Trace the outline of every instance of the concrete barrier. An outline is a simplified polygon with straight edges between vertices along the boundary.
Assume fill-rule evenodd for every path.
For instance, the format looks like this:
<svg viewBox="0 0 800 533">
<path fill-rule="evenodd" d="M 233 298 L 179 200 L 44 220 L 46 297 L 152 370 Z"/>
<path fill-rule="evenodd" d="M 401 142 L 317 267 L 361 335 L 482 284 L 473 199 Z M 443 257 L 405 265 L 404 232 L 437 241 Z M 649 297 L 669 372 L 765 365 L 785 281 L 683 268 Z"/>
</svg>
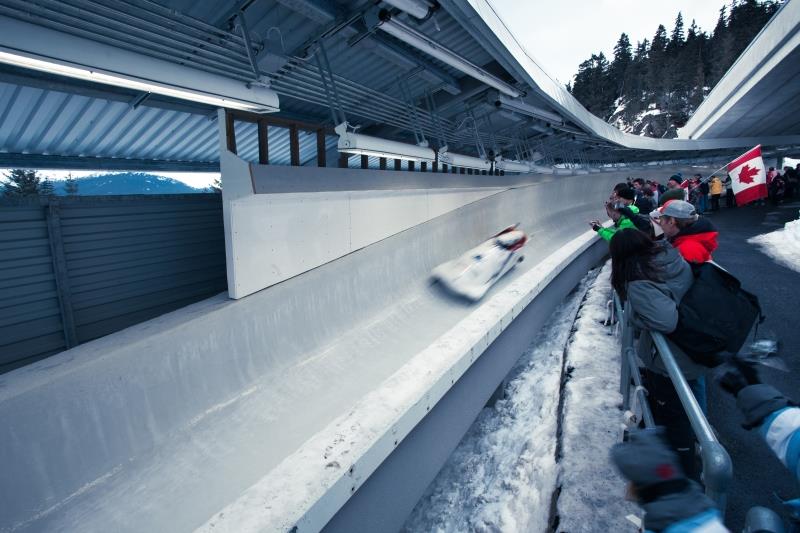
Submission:
<svg viewBox="0 0 800 533">
<path fill-rule="evenodd" d="M 198 528 L 241 531 L 298 527 L 298 531 L 319 529 L 351 499 L 393 452 L 501 334 L 559 274 L 591 248 L 586 220 L 603 216 L 602 200 L 623 174 L 542 178 L 534 183 L 487 196 L 238 301 L 218 296 L 0 376 L 0 496 L 3 502 L 0 531 L 183 531 Z M 516 221 L 531 235 L 525 262 L 497 285 L 482 304 L 474 307 L 446 297 L 427 281 L 430 270 Z M 517 358 L 512 349 L 509 362 L 488 373 L 482 388 L 497 386 L 497 376 Z M 277 495 L 274 506 L 264 496 Z"/>
</svg>

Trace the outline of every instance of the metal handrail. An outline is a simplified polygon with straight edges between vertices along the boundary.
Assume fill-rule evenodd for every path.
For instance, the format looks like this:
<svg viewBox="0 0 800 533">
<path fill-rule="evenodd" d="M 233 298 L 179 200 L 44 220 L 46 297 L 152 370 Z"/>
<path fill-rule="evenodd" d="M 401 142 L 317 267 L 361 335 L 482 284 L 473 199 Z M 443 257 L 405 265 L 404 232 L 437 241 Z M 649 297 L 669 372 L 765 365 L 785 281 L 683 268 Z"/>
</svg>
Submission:
<svg viewBox="0 0 800 533">
<path fill-rule="evenodd" d="M 720 444 L 680 368 L 664 336 L 660 332 L 648 331 L 671 380 L 700 445 L 703 470 L 703 478 L 707 495 L 716 502 L 720 511 L 724 516 L 727 500 L 727 489 L 733 478 L 731 459 L 724 447 Z M 622 367 L 620 389 L 623 395 L 623 405 L 626 409 L 629 404 L 629 394 L 631 378 L 634 383 L 638 397 L 643 389 L 633 346 L 633 329 L 628 322 L 628 318 L 616 293 L 614 293 L 614 303 L 622 329 Z M 640 406 L 647 405 L 647 401 L 640 398 Z M 645 418 L 645 425 L 649 427 Z M 643 407 L 643 419 L 645 411 Z"/>
</svg>

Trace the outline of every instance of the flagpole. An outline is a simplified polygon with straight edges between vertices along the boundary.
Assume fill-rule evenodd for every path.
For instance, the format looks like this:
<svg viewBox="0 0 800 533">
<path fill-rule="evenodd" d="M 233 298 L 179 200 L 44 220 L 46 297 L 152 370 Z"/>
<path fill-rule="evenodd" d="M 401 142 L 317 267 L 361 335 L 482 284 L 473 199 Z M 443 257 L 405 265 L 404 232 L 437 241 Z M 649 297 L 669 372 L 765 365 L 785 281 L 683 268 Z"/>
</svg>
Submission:
<svg viewBox="0 0 800 533">
<path fill-rule="evenodd" d="M 712 177 L 718 172 L 722 170 L 727 168 L 730 163 L 730 162 L 724 165 L 718 169 L 708 175 L 708 177 L 701 180 L 702 181 L 707 181 Z M 751 147 L 751 149 L 741 154 L 732 160 L 731 162 L 736 160 L 745 155 L 753 149 Z"/>
</svg>

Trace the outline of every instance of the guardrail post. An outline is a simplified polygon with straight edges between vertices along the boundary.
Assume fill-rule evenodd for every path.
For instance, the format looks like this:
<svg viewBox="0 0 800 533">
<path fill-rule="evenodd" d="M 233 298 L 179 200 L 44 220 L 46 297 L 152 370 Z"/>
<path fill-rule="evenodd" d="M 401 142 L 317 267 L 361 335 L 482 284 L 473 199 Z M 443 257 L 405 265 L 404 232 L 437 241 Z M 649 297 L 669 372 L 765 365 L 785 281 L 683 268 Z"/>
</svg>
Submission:
<svg viewBox="0 0 800 533">
<path fill-rule="evenodd" d="M 732 463 L 729 455 L 723 446 L 718 442 L 706 442 L 701 444 L 701 453 L 703 468 L 704 483 L 706 487 L 706 494 L 716 502 L 723 516 L 726 508 L 727 498 L 727 490 L 733 478 L 733 474 Z"/>
</svg>

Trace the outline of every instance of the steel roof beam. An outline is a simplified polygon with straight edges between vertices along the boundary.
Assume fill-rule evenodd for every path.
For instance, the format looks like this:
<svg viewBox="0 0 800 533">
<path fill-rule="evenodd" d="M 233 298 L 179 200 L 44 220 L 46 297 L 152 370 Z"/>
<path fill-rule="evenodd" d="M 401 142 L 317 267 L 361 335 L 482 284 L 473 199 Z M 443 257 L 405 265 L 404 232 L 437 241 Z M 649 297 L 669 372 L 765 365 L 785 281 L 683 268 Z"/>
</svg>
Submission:
<svg viewBox="0 0 800 533">
<path fill-rule="evenodd" d="M 11 168 L 26 168 L 80 170 L 147 171 L 169 171 L 210 172 L 219 171 L 219 161 L 176 161 L 145 159 L 134 159 L 99 157 L 87 157 L 8 153 L 0 153 L 0 166 Z"/>
</svg>

